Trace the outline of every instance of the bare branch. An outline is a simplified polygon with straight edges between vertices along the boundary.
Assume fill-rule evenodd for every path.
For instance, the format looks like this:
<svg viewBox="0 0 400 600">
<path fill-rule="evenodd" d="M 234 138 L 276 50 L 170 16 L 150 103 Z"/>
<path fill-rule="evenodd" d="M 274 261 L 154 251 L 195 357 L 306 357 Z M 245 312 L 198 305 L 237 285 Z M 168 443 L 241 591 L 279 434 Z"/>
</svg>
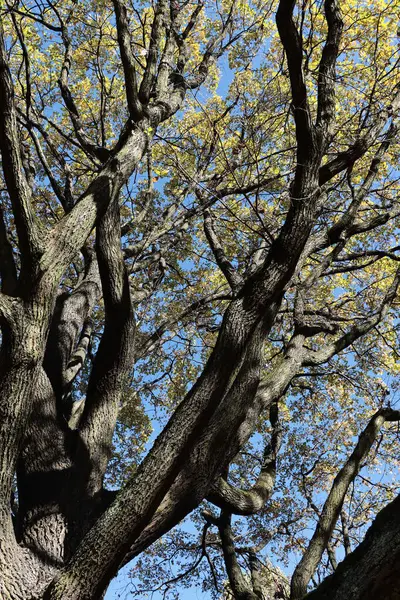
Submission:
<svg viewBox="0 0 400 600">
<path fill-rule="evenodd" d="M 291 582 L 291 599 L 296 600 L 304 597 L 307 591 L 307 586 L 315 571 L 327 546 L 344 502 L 344 498 L 351 483 L 354 479 L 378 435 L 383 424 L 387 421 L 400 421 L 400 411 L 384 408 L 376 412 L 360 436 L 357 444 L 353 452 L 336 477 L 326 500 L 314 534 L 301 560 L 294 571 Z"/>
<path fill-rule="evenodd" d="M 137 122 L 143 117 L 143 108 L 138 96 L 137 80 L 134 56 L 132 52 L 131 37 L 129 31 L 126 5 L 120 0 L 113 0 L 118 35 L 118 39 L 125 79 L 125 87 L 129 112 L 133 121 Z"/>
<path fill-rule="evenodd" d="M 3 29 L 0 23 L 0 145 L 4 175 L 13 210 L 20 245 L 22 266 L 31 272 L 34 267 L 33 262 L 42 253 L 42 234 L 40 225 L 31 206 L 31 193 L 24 173 L 20 151 L 20 145 L 14 101 L 14 90 L 3 38 Z"/>
<path fill-rule="evenodd" d="M 260 511 L 272 494 L 275 482 L 276 468 L 276 459 L 281 443 L 282 431 L 278 416 L 278 405 L 275 403 L 270 406 L 270 418 L 273 429 L 270 442 L 264 450 L 263 461 L 260 473 L 254 486 L 249 490 L 238 489 L 230 484 L 223 478 L 219 478 L 212 487 L 209 494 L 207 495 L 207 499 L 224 510 L 234 514 L 245 515 L 250 515 Z"/>
<path fill-rule="evenodd" d="M 93 144 L 86 134 L 83 125 L 81 121 L 79 112 L 69 87 L 68 79 L 72 63 L 72 47 L 71 42 L 66 25 L 63 21 L 60 21 L 63 41 L 65 48 L 65 52 L 59 80 L 58 81 L 62 97 L 69 114 L 77 139 L 83 151 L 89 156 L 97 159 L 101 162 L 106 161 L 110 155 L 110 151 L 105 148 Z"/>
<path fill-rule="evenodd" d="M 319 168 L 319 181 L 320 185 L 325 184 L 337 174 L 351 167 L 355 162 L 361 158 L 376 141 L 383 132 L 388 121 L 392 116 L 396 117 L 400 107 L 400 86 L 397 86 L 396 91 L 391 104 L 381 111 L 376 117 L 373 124 L 365 134 L 357 139 L 354 144 L 345 151 L 341 152 L 333 159 Z"/>
<path fill-rule="evenodd" d="M 231 588 L 236 600 L 259 600 L 259 598 L 253 591 L 251 583 L 247 581 L 243 574 L 237 559 L 231 526 L 231 514 L 223 510 L 217 522 L 222 545 L 224 560 Z"/>
<path fill-rule="evenodd" d="M 164 320 L 155 331 L 138 346 L 136 350 L 136 360 L 152 351 L 157 343 L 161 341 L 164 334 L 177 323 L 183 320 L 200 309 L 201 309 L 211 303 L 223 300 L 231 300 L 232 296 L 227 292 L 222 291 L 220 292 L 214 292 L 195 301 L 190 304 L 179 314 L 175 317 Z"/>
<path fill-rule="evenodd" d="M 213 219 L 211 211 L 209 209 L 205 209 L 204 214 L 204 230 L 211 249 L 218 265 L 225 276 L 230 286 L 234 292 L 239 290 L 244 281 L 227 258 L 213 226 Z"/>
<path fill-rule="evenodd" d="M 354 325 L 348 332 L 344 334 L 335 341 L 322 346 L 319 350 L 309 350 L 306 355 L 303 362 L 303 366 L 318 365 L 326 362 L 336 354 L 342 351 L 353 344 L 358 339 L 373 329 L 377 324 L 381 322 L 390 309 L 393 302 L 396 297 L 400 282 L 400 267 L 399 267 L 389 288 L 384 297 L 378 310 L 368 317 L 365 317 L 362 323 Z"/>
</svg>

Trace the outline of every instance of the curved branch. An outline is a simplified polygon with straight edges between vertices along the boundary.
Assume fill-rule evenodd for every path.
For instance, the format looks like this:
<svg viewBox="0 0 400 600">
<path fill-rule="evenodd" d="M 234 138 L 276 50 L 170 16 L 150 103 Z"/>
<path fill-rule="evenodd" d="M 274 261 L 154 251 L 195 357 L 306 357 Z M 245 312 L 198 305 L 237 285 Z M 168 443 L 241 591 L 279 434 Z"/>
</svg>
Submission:
<svg viewBox="0 0 400 600">
<path fill-rule="evenodd" d="M 46 347 L 43 365 L 53 387 L 58 402 L 62 402 L 70 390 L 72 381 L 71 360 L 77 366 L 74 356 L 78 349 L 85 328 L 85 324 L 90 316 L 95 305 L 98 301 L 101 293 L 99 272 L 96 259 L 91 252 L 85 253 L 85 274 L 78 286 L 69 294 L 61 294 L 57 299 Z M 64 408 L 60 403 L 60 408 Z"/>
<path fill-rule="evenodd" d="M 91 336 L 93 328 L 93 322 L 90 317 L 86 319 L 83 327 L 78 344 L 76 348 L 71 356 L 63 373 L 63 382 L 65 387 L 70 387 L 85 363 L 86 358 L 90 343 Z"/>
<path fill-rule="evenodd" d="M 219 478 L 212 486 L 210 492 L 207 496 L 207 500 L 218 506 L 224 510 L 237 515 L 250 515 L 260 511 L 272 494 L 275 482 L 276 470 L 276 459 L 281 444 L 282 434 L 282 430 L 278 415 L 278 407 L 276 403 L 270 406 L 270 418 L 273 429 L 271 436 L 271 440 L 264 450 L 263 461 L 260 473 L 254 486 L 248 490 L 239 489 L 231 485 L 224 478 Z"/>
<path fill-rule="evenodd" d="M 276 22 L 279 34 L 286 56 L 288 67 L 291 87 L 293 111 L 296 128 L 297 154 L 296 179 L 301 178 L 305 167 L 310 161 L 316 149 L 316 143 L 315 134 L 308 103 L 307 92 L 303 74 L 303 48 L 301 35 L 298 31 L 293 18 L 293 13 L 295 5 L 295 0 L 280 0 L 276 16 Z"/>
</svg>

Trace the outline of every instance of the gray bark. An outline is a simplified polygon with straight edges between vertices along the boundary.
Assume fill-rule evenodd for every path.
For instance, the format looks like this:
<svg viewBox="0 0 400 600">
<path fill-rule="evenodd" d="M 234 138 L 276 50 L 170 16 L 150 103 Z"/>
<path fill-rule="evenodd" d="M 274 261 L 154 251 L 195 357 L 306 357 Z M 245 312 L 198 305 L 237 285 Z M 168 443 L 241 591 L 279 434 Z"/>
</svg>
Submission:
<svg viewBox="0 0 400 600">
<path fill-rule="evenodd" d="M 128 278 L 122 253 L 118 193 L 139 164 L 158 125 L 179 111 L 188 88 L 195 89 L 204 82 L 212 62 L 234 41 L 230 17 L 221 24 L 220 31 L 207 44 L 197 69 L 185 78 L 185 68 L 188 57 L 187 38 L 203 7 L 196 6 L 186 27 L 179 33 L 177 15 L 166 0 L 156 3 L 142 82 L 137 82 L 126 6 L 119 0 L 113 1 L 130 118 L 112 151 L 97 145 L 86 132 L 69 84 L 72 50 L 67 21 L 56 27 L 66 48 L 58 85 L 74 131 L 74 143 L 94 165 L 95 176 L 74 205 L 69 177 L 64 194 L 52 173 L 37 137 L 31 135 L 41 164 L 66 213 L 49 231 L 43 228 L 34 210 L 28 160 L 21 150 L 12 78 L 0 29 L 0 145 L 4 175 L 18 239 L 20 269 L 18 273 L 4 218 L 0 213 L 0 248 L 2 288 L 0 307 L 2 338 L 0 369 L 0 596 L 20 600 L 98 600 L 123 561 L 143 550 L 197 506 L 212 491 L 212 500 L 246 512 L 257 509 L 270 495 L 274 479 L 277 438 L 257 486 L 244 510 L 239 505 L 248 492 L 222 489 L 218 477 L 251 434 L 259 414 L 279 398 L 304 364 L 319 364 L 346 347 L 381 320 L 397 293 L 399 273 L 378 314 L 318 353 L 306 350 L 304 340 L 316 330 L 299 321 L 283 358 L 260 385 L 263 343 L 274 324 L 283 298 L 306 254 L 354 233 L 356 208 L 339 228 L 316 241 L 311 234 L 316 222 L 322 185 L 366 153 L 387 125 L 390 111 L 383 111 L 370 131 L 353 146 L 322 167 L 335 117 L 335 68 L 342 28 L 339 6 L 332 0 L 324 2 L 328 32 L 318 71 L 318 102 L 315 123 L 310 111 L 302 67 L 303 55 L 302 42 L 293 17 L 294 1 L 280 0 L 276 20 L 288 67 L 297 140 L 296 168 L 290 190 L 290 205 L 283 227 L 246 279 L 241 278 L 226 257 L 205 205 L 205 224 L 206 235 L 215 256 L 233 290 L 214 349 L 198 381 L 182 401 L 133 478 L 112 500 L 102 487 L 119 405 L 135 355 L 135 325 Z M 91 328 L 89 316 L 101 293 L 104 301 L 105 325 L 80 416 L 71 430 L 68 416 L 68 394 L 87 353 Z M 64 276 L 96 227 L 96 259 L 87 256 L 85 278 L 72 293 L 58 293 Z M 227 567 L 239 597 L 250 598 L 240 577 L 230 539 L 229 522 L 221 526 Z M 394 523 L 390 506 L 373 527 L 365 553 L 359 553 L 361 566 L 371 550 L 379 563 L 379 545 L 370 539 L 386 539 L 387 523 Z M 11 520 L 10 505 L 13 476 L 18 473 L 19 507 L 15 524 Z M 172 231 L 168 218 L 149 239 L 157 241 Z M 230 188 L 216 193 L 216 198 L 243 192 Z M 26 70 L 29 79 L 26 49 L 20 35 Z M 24 118 L 29 128 L 34 126 L 28 111 Z M 125 257 L 135 255 L 136 248 L 125 251 Z M 186 213 L 178 218 L 186 224 Z M 359 223 L 357 232 L 367 230 Z"/>
<path fill-rule="evenodd" d="M 339 564 L 334 574 L 329 577 L 314 591 L 304 597 L 308 600 L 373 600 L 380 598 L 387 600 L 394 600 L 400 597 L 400 518 L 399 520 L 400 498 L 398 497 L 382 510 L 378 514 L 368 531 L 363 542 Z"/>
</svg>

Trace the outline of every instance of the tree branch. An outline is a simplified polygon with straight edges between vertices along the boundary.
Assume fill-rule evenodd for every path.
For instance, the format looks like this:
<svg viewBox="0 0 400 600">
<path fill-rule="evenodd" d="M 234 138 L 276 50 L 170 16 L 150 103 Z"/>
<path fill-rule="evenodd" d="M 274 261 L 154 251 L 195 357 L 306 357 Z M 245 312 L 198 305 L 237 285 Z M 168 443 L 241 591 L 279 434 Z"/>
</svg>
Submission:
<svg viewBox="0 0 400 600">
<path fill-rule="evenodd" d="M 127 99 L 128 107 L 131 118 L 134 122 L 138 122 L 143 117 L 143 108 L 138 96 L 137 78 L 134 57 L 132 51 L 132 42 L 129 30 L 126 5 L 120 0 L 113 0 L 117 28 L 118 38 L 125 80 L 125 88 Z"/>
<path fill-rule="evenodd" d="M 260 473 L 254 486 L 249 490 L 238 489 L 230 484 L 223 478 L 219 478 L 213 485 L 207 497 L 208 500 L 222 509 L 231 513 L 239 515 L 250 515 L 260 511 L 272 494 L 275 482 L 276 468 L 276 459 L 281 443 L 282 431 L 278 416 L 278 407 L 276 403 L 271 405 L 270 410 L 270 419 L 273 429 L 270 442 L 265 448 L 263 457 L 263 461 Z"/>
<path fill-rule="evenodd" d="M 398 497 L 381 510 L 368 530 L 362 543 L 340 563 L 334 574 L 326 578 L 323 583 L 305 597 L 304 600 L 375 600 L 380 597 L 389 600 L 397 600 L 400 593 L 400 579 L 398 566 L 400 562 L 400 497 Z"/>
<path fill-rule="evenodd" d="M 295 0 L 280 0 L 276 16 L 276 22 L 279 34 L 286 56 L 288 66 L 291 88 L 293 109 L 296 128 L 297 152 L 297 163 L 296 172 L 299 179 L 305 165 L 309 162 L 316 149 L 316 143 L 310 111 L 308 103 L 306 86 L 304 80 L 302 63 L 303 57 L 302 39 L 297 29 L 293 19 L 293 13 L 295 5 Z"/>
<path fill-rule="evenodd" d="M 15 263 L 13 249 L 8 234 L 4 217 L 4 213 L 2 208 L 0 205 L 0 263 L 1 285 L 2 292 L 9 295 L 13 295 L 15 292 L 17 284 L 17 272 Z"/>
<path fill-rule="evenodd" d="M 166 16 L 168 7 L 168 2 L 165 0 L 158 0 L 155 6 L 154 15 L 150 37 L 150 41 L 147 55 L 145 72 L 144 73 L 138 94 L 140 102 L 144 105 L 148 104 L 155 79 L 157 71 L 158 50 L 164 30 L 163 20 Z"/>
<path fill-rule="evenodd" d="M 308 350 L 303 362 L 303 366 L 319 365 L 326 362 L 335 355 L 351 345 L 358 339 L 374 328 L 377 324 L 381 322 L 390 309 L 393 302 L 396 297 L 400 282 L 400 267 L 399 267 L 390 286 L 383 299 L 379 309 L 368 318 L 358 325 L 354 325 L 350 330 L 335 341 L 324 345 L 318 350 Z"/>
<path fill-rule="evenodd" d="M 97 227 L 96 236 L 96 251 L 101 280 L 105 311 L 105 322 L 103 334 L 96 355 L 89 381 L 84 411 L 79 425 L 80 437 L 88 454 L 90 470 L 86 484 L 89 496 L 93 498 L 102 488 L 103 478 L 111 451 L 111 445 L 122 394 L 125 390 L 134 359 L 134 346 L 135 324 L 128 275 L 122 255 L 119 204 L 119 197 L 117 194 Z"/>
<path fill-rule="evenodd" d="M 382 133 L 389 119 L 393 116 L 397 115 L 400 107 L 400 86 L 396 86 L 396 92 L 390 105 L 383 109 L 376 117 L 373 124 L 364 136 L 358 138 L 353 145 L 346 150 L 340 153 L 333 159 L 319 168 L 319 184 L 323 185 L 339 173 L 349 168 L 364 155 Z"/>
<path fill-rule="evenodd" d="M 65 48 L 65 53 L 60 75 L 58 82 L 62 97 L 69 114 L 77 139 L 82 149 L 88 156 L 96 158 L 101 162 L 106 161 L 110 155 L 110 151 L 104 148 L 92 143 L 86 134 L 80 118 L 79 112 L 69 87 L 68 81 L 69 77 L 69 73 L 72 63 L 72 52 L 71 41 L 67 29 L 66 24 L 60 20 L 62 38 Z"/>
<path fill-rule="evenodd" d="M 316 126 L 321 137 L 320 144 L 326 147 L 328 143 L 335 117 L 335 94 L 336 72 L 336 63 L 339 52 L 339 46 L 343 29 L 343 23 L 340 10 L 336 0 L 325 0 L 324 5 L 326 19 L 328 27 L 328 31 L 319 66 L 318 79 L 318 97 Z"/>
<path fill-rule="evenodd" d="M 88 252 L 85 248 L 85 272 L 82 280 L 70 294 L 64 293 L 58 296 L 55 307 L 47 341 L 43 365 L 53 387 L 61 413 L 64 414 L 66 407 L 64 402 L 70 391 L 73 378 L 73 371 L 79 366 L 74 357 L 78 349 L 80 340 L 84 334 L 85 326 L 95 305 L 98 301 L 101 293 L 99 273 L 96 259 L 93 255 L 93 251 Z M 70 364 L 73 360 L 74 367 Z M 88 339 L 84 337 L 82 341 Z"/>
<path fill-rule="evenodd" d="M 215 301 L 228 300 L 232 300 L 231 295 L 227 292 L 221 291 L 223 292 L 214 292 L 194 301 L 190 304 L 177 316 L 169 319 L 165 319 L 153 333 L 136 347 L 136 360 L 151 352 L 157 343 L 161 341 L 165 332 L 176 324 L 192 314 Z"/>
<path fill-rule="evenodd" d="M 14 90 L 6 53 L 4 42 L 2 25 L 0 23 L 0 146 L 2 158 L 4 176 L 12 206 L 17 230 L 21 253 L 22 269 L 29 274 L 34 268 L 34 262 L 42 252 L 42 234 L 40 225 L 31 206 L 31 193 L 24 173 L 20 151 L 20 145 L 14 101 Z"/>
<path fill-rule="evenodd" d="M 308 584 L 314 573 L 328 544 L 342 508 L 345 496 L 350 485 L 357 475 L 361 465 L 367 456 L 383 425 L 387 421 L 400 421 L 400 411 L 385 408 L 377 411 L 359 437 L 357 445 L 349 458 L 336 477 L 326 500 L 312 538 L 293 574 L 291 582 L 291 600 L 301 599 L 306 594 Z"/>
<path fill-rule="evenodd" d="M 240 275 L 227 258 L 213 226 L 213 222 L 212 215 L 209 209 L 204 209 L 204 229 L 206 237 L 218 265 L 228 282 L 234 292 L 238 291 L 243 283 L 243 281 Z"/>
<path fill-rule="evenodd" d="M 259 600 L 259 597 L 254 593 L 251 582 L 246 581 L 241 568 L 237 559 L 231 526 L 231 513 L 221 510 L 221 514 L 217 522 L 221 541 L 225 565 L 231 587 L 235 600 Z"/>
</svg>

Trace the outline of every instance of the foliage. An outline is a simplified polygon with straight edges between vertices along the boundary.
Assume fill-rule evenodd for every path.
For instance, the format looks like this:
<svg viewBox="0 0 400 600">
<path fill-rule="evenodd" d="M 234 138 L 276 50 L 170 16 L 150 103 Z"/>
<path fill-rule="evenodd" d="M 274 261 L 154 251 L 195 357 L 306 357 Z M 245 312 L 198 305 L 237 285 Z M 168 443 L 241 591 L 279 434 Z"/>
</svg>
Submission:
<svg viewBox="0 0 400 600">
<path fill-rule="evenodd" d="M 112 384 L 96 378 L 106 372 L 102 355 L 119 356 L 113 390 L 119 417 L 106 414 L 97 426 L 111 432 L 104 445 L 103 469 L 95 495 L 131 487 L 148 465 L 144 459 L 157 436 L 160 449 L 169 427 L 194 390 L 200 389 L 217 354 L 216 388 L 229 367 L 233 370 L 212 409 L 227 401 L 226 422 L 245 356 L 249 357 L 250 336 L 243 341 L 244 355 L 237 361 L 223 337 L 233 307 L 243 299 L 244 309 L 259 320 L 240 322 L 249 336 L 263 321 L 260 378 L 258 412 L 238 447 L 222 432 L 227 450 L 206 490 L 189 499 L 176 491 L 177 473 L 159 492 L 138 532 L 109 569 L 107 584 L 118 565 L 140 554 L 131 571 L 133 597 L 160 590 L 166 598 L 177 598 L 188 587 L 199 587 L 213 597 L 256 598 L 258 589 L 252 578 L 251 557 L 263 564 L 262 598 L 272 593 L 265 579 L 269 568 L 290 575 L 308 547 L 337 474 L 347 462 L 369 421 L 386 410 L 384 422 L 349 483 L 318 563 L 303 587 L 318 585 L 363 538 L 375 514 L 398 495 L 399 441 L 396 409 L 399 385 L 399 172 L 398 111 L 400 103 L 398 1 L 368 3 L 352 0 L 301 3 L 252 1 L 131 3 L 77 0 L 38 2 L 29 1 L 2 5 L 5 52 L 12 79 L 21 171 L 30 189 L 29 204 L 44 240 L 56 238 L 133 134 L 143 135 L 139 160 L 116 168 L 122 179 L 110 196 L 117 199 L 121 233 L 115 226 L 101 239 L 110 197 L 90 222 L 80 244 L 70 241 L 70 256 L 47 296 L 55 299 L 41 330 L 51 342 L 57 303 L 80 292 L 82 285 L 97 285 L 101 291 L 87 307 L 68 317 L 68 326 L 77 321 L 70 352 L 82 352 L 78 369 L 57 401 L 57 414 L 79 438 L 91 408 Z M 39 267 L 26 275 L 25 251 L 3 145 L 0 229 L 2 295 L 25 302 L 39 286 Z M 258 493 L 260 476 L 267 463 L 272 484 L 261 509 L 233 519 L 231 537 L 244 596 L 235 588 L 234 569 L 227 559 L 221 523 L 228 510 L 213 488 L 222 476 L 231 488 Z M 175 494 L 178 514 L 142 543 L 147 527 Z M 197 478 L 184 462 L 194 451 L 189 440 L 180 451 L 181 477 Z M 127 276 L 132 337 L 127 338 L 122 289 Z M 8 292 L 9 270 L 5 258 L 9 247 L 18 283 Z M 297 32 L 289 42 L 276 14 L 287 10 L 286 27 Z M 212 414 L 201 422 L 203 440 L 212 430 Z M 258 396 L 243 384 L 249 412 Z M 44 344 L 40 360 L 57 396 L 49 371 Z M 335 34 L 340 40 L 332 65 L 328 64 Z M 3 315 L 3 355 L 9 338 Z M 248 418 L 247 411 L 235 421 L 237 431 Z M 199 430 L 193 417 L 193 440 Z M 132 353 L 124 364 L 126 345 Z M 289 595 L 286 580 L 280 592 Z M 95 517 L 87 517 L 89 531 Z"/>
</svg>

